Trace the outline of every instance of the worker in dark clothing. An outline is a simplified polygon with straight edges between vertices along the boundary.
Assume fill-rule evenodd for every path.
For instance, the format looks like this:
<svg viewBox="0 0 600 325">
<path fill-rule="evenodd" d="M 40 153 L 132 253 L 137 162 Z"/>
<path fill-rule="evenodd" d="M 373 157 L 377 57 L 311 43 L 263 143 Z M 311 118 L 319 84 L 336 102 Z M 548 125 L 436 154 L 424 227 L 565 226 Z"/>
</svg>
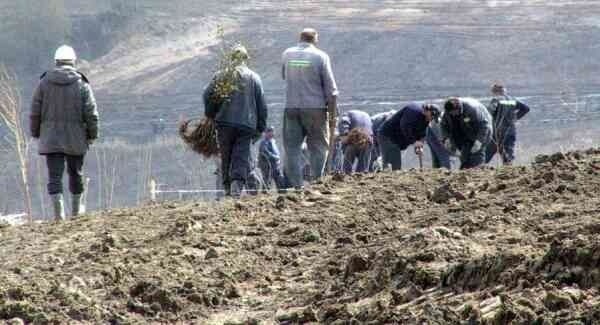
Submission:
<svg viewBox="0 0 600 325">
<path fill-rule="evenodd" d="M 379 169 L 378 162 L 381 155 L 379 148 L 379 144 L 377 140 L 378 138 L 378 131 L 385 121 L 392 117 L 396 112 L 396 110 L 392 110 L 387 112 L 379 113 L 371 117 L 373 134 L 374 136 L 374 141 L 371 152 L 371 157 L 369 167 L 369 171 L 372 172 Z"/>
<path fill-rule="evenodd" d="M 500 154 L 502 161 L 504 165 L 512 165 L 515 158 L 516 130 L 516 122 L 526 115 L 531 110 L 528 106 L 520 101 L 513 98 L 507 95 L 506 89 L 503 85 L 495 84 L 491 90 L 493 97 L 488 108 L 493 120 L 493 129 L 494 131 L 492 140 L 487 148 L 486 157 L 486 162 L 489 163 L 493 158 L 496 153 Z"/>
<path fill-rule="evenodd" d="M 368 172 L 370 159 L 371 149 L 373 141 L 373 137 L 371 117 L 365 112 L 358 110 L 352 110 L 343 114 L 340 119 L 338 127 L 339 136 L 342 140 L 344 157 L 343 166 L 344 173 L 349 174 L 353 172 L 363 173 Z M 352 142 L 353 138 L 349 136 L 351 132 L 357 133 L 358 131 L 362 136 L 358 138 L 361 138 L 367 142 L 356 143 Z M 356 163 L 356 168 L 353 167 Z"/>
<path fill-rule="evenodd" d="M 397 170 L 401 169 L 401 152 L 409 146 L 414 144 L 416 153 L 422 152 L 424 145 L 424 140 L 429 122 L 441 113 L 438 106 L 434 104 L 425 104 L 411 103 L 397 112 L 391 117 L 385 121 L 378 131 L 378 141 L 382 155 L 384 168 L 391 164 L 393 170 Z"/>
<path fill-rule="evenodd" d="M 83 173 L 84 159 L 90 145 L 99 137 L 99 116 L 95 99 L 87 78 L 76 69 L 77 56 L 73 48 L 64 44 L 56 50 L 55 57 L 56 67 L 42 75 L 40 82 L 34 92 L 30 115 L 30 128 L 32 137 L 39 140 L 38 146 L 39 154 L 44 155 L 46 159 L 48 171 L 48 192 L 51 198 L 55 220 L 59 221 L 65 218 L 62 180 L 66 165 L 69 178 L 69 190 L 71 194 L 72 217 L 77 216 L 85 212 L 84 192 L 85 188 Z"/>
<path fill-rule="evenodd" d="M 426 132 L 426 142 L 430 149 L 432 161 L 432 168 L 442 168 L 451 169 L 451 156 L 453 153 L 448 151 L 448 149 L 444 146 L 442 137 L 441 128 L 441 116 L 437 118 L 432 120 Z"/>
<path fill-rule="evenodd" d="M 274 137 L 274 127 L 269 127 L 266 131 L 262 140 L 259 145 L 259 150 L 258 165 L 262 173 L 264 185 L 265 185 L 264 190 L 267 191 L 271 186 L 272 180 L 278 189 L 283 189 L 284 185 L 283 174 L 281 168 L 281 159 L 278 147 Z"/>
<path fill-rule="evenodd" d="M 492 137 L 492 119 L 486 107 L 478 101 L 472 98 L 450 98 L 444 105 L 444 113 L 441 125 L 442 135 L 445 147 L 452 153 L 456 150 L 460 151 L 461 169 L 475 168 L 485 163 L 485 156 L 487 147 L 491 141 Z"/>
<path fill-rule="evenodd" d="M 242 46 L 236 46 L 232 51 L 232 56 L 235 60 L 237 75 L 236 81 L 238 84 L 230 94 L 228 99 L 218 102 L 214 101 L 214 94 L 217 90 L 218 77 L 221 72 L 217 73 L 204 92 L 205 115 L 209 118 L 213 118 L 217 125 L 217 132 L 221 161 L 221 168 L 225 193 L 234 197 L 239 197 L 247 184 L 248 178 L 252 170 L 252 160 L 251 147 L 254 140 L 266 129 L 267 107 L 261 80 L 258 75 L 247 67 L 246 62 L 249 57 L 246 49 Z"/>
</svg>

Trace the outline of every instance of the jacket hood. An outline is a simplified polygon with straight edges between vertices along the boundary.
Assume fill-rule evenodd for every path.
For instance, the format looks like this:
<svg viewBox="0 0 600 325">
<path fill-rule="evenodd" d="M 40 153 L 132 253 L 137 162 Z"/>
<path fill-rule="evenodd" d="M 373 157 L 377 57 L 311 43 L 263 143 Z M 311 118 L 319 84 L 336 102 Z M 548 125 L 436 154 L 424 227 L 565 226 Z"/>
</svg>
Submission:
<svg viewBox="0 0 600 325">
<path fill-rule="evenodd" d="M 69 85 L 73 83 L 77 82 L 83 78 L 74 68 L 70 67 L 58 67 L 53 70 L 48 72 L 46 77 L 48 81 L 54 84 L 61 85 Z"/>
</svg>

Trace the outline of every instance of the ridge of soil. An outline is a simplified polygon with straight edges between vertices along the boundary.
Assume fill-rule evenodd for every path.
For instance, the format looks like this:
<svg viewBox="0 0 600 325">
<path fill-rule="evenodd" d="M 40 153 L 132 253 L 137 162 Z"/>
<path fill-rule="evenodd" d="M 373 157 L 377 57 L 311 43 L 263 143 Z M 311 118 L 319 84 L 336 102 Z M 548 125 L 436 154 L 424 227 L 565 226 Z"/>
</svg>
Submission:
<svg viewBox="0 0 600 325">
<path fill-rule="evenodd" d="M 15 324 L 113 323 L 282 324 L 318 323 L 338 324 L 600 324 L 600 148 L 538 157 L 532 166 L 452 172 L 442 170 L 412 171 L 329 177 L 300 194 L 252 197 L 219 203 L 171 202 L 151 204 L 143 207 L 97 213 L 59 224 L 39 224 L 0 228 L 0 322 Z"/>
</svg>

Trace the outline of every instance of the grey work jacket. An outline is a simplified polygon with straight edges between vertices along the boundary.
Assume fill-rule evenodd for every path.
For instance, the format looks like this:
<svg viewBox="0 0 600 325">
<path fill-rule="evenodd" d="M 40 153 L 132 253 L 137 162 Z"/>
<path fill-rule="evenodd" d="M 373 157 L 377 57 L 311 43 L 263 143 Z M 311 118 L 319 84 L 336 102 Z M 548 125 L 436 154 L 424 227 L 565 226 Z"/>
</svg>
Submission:
<svg viewBox="0 0 600 325">
<path fill-rule="evenodd" d="M 32 137 L 39 138 L 38 150 L 41 155 L 56 153 L 79 156 L 85 154 L 88 149 L 88 139 L 96 139 L 98 135 L 98 124 L 99 116 L 92 90 L 84 76 L 71 66 L 61 66 L 44 74 L 34 92 L 30 115 L 30 129 Z"/>
</svg>

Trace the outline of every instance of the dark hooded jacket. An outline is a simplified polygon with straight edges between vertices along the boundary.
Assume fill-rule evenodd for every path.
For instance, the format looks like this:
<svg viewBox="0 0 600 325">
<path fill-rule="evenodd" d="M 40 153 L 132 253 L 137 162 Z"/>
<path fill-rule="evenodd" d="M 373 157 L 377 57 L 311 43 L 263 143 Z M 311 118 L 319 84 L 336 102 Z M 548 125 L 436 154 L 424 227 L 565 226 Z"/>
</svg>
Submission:
<svg viewBox="0 0 600 325">
<path fill-rule="evenodd" d="M 96 104 L 92 90 L 85 77 L 74 68 L 69 66 L 61 66 L 42 75 L 39 85 L 34 92 L 30 115 L 30 131 L 32 136 L 39 139 L 38 152 L 42 154 L 60 153 L 77 156 L 86 154 L 88 148 L 88 140 L 95 140 L 98 136 L 98 123 L 99 117 Z"/>
<path fill-rule="evenodd" d="M 371 117 L 373 129 L 373 133 L 376 137 L 379 133 L 379 131 L 382 125 L 390 118 L 396 113 L 396 110 L 391 110 L 391 111 L 379 113 Z"/>
<path fill-rule="evenodd" d="M 403 150 L 417 141 L 425 138 L 428 122 L 424 113 L 421 105 L 417 103 L 411 103 L 398 111 L 392 116 L 385 121 L 379 130 L 379 134 L 386 137 L 391 141 L 397 145 Z"/>
</svg>

